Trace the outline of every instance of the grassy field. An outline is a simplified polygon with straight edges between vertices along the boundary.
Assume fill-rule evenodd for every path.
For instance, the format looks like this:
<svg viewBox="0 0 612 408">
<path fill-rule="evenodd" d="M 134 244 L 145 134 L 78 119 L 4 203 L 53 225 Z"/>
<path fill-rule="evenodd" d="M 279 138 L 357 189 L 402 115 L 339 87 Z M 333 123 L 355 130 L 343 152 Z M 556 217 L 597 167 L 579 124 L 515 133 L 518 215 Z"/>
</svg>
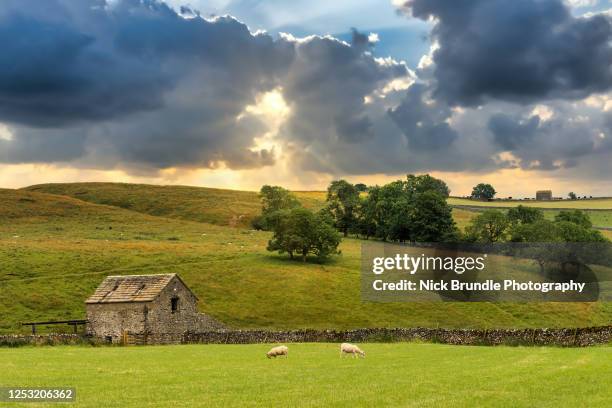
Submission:
<svg viewBox="0 0 612 408">
<path fill-rule="evenodd" d="M 599 227 L 612 228 L 612 210 L 608 211 L 603 211 L 581 210 L 587 214 L 595 227 Z M 477 216 L 479 212 L 487 210 L 487 207 L 482 206 L 480 210 L 470 210 L 462 208 L 453 207 L 453 217 L 460 228 L 465 228 L 473 217 Z M 546 219 L 553 220 L 560 210 L 550 209 L 544 209 L 543 212 Z M 506 209 L 501 209 L 501 211 L 506 211 Z"/>
<path fill-rule="evenodd" d="M 289 358 L 267 360 L 264 355 L 271 345 L 204 345 L 90 348 L 86 347 L 60 347 L 0 349 L 0 383 L 4 386 L 36 387 L 69 386 L 77 388 L 77 407 L 119 406 L 123 407 L 212 406 L 234 407 L 307 406 L 344 407 L 427 407 L 442 406 L 465 407 L 483 406 L 492 407 L 608 407 L 612 396 L 612 347 L 595 347 L 578 349 L 505 347 L 481 347 L 398 343 L 361 345 L 368 355 L 365 359 L 339 358 L 338 344 L 289 344 Z"/>
<path fill-rule="evenodd" d="M 457 205 L 493 207 L 514 207 L 521 205 L 546 209 L 572 208 L 579 209 L 607 209 L 612 210 L 612 198 L 611 198 L 576 200 L 564 200 L 542 201 L 529 200 L 513 201 L 493 201 L 491 202 L 452 197 L 448 199 L 448 203 L 452 205 Z"/>
<path fill-rule="evenodd" d="M 200 309 L 234 328 L 336 328 L 341 329 L 363 327 L 570 327 L 609 324 L 612 319 L 612 303 L 495 303 L 386 303 L 362 303 L 360 295 L 360 241 L 346 238 L 341 245 L 342 255 L 324 265 L 294 262 L 265 250 L 269 233 L 149 215 L 111 206 L 88 203 L 72 198 L 26 191 L 0 190 L 0 306 L 0 332 L 28 331 L 20 327 L 19 321 L 82 318 L 84 314 L 83 302 L 105 276 L 116 274 L 178 273 L 200 298 Z"/>
<path fill-rule="evenodd" d="M 26 191 L 39 192 L 69 196 L 80 200 L 97 204 L 110 205 L 150 215 L 229 226 L 249 227 L 251 219 L 259 214 L 261 206 L 257 192 L 216 189 L 200 187 L 143 185 L 115 183 L 68 183 L 64 184 L 46 184 L 27 187 Z M 600 227 L 612 227 L 612 199 L 600 199 L 556 202 L 540 201 L 485 202 L 465 199 L 449 198 L 449 205 L 467 205 L 486 208 L 491 206 L 508 207 L 520 205 L 534 206 L 549 210 L 544 214 L 551 219 L 559 212 L 554 208 L 610 209 L 610 211 L 587 211 L 594 225 Z M 306 207 L 317 211 L 324 206 L 326 193 L 322 191 L 297 191 L 293 192 Z M 457 208 L 452 211 L 457 225 L 463 229 L 478 212 Z"/>
<path fill-rule="evenodd" d="M 261 207 L 260 199 L 257 192 L 218 189 L 199 187 L 177 186 L 162 186 L 135 184 L 111 183 L 67 183 L 65 184 L 46 184 L 27 187 L 27 191 L 46 193 L 69 196 L 80 200 L 97 204 L 109 205 L 150 215 L 229 226 L 250 226 L 251 219 L 260 213 Z M 294 192 L 305 207 L 316 210 L 320 209 L 324 205 L 325 197 L 325 192 Z"/>
</svg>

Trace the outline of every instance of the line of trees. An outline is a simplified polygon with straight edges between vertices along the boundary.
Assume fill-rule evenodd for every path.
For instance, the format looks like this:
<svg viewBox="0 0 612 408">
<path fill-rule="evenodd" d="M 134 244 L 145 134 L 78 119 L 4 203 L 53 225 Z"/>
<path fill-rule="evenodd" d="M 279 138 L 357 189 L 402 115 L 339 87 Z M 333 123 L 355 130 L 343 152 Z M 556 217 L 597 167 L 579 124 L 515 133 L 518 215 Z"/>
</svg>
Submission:
<svg viewBox="0 0 612 408">
<path fill-rule="evenodd" d="M 541 209 L 519 205 L 518 207 L 512 208 L 505 213 L 499 210 L 487 210 L 481 213 L 473 219 L 466 229 L 464 240 L 468 242 L 536 242 L 540 243 L 571 242 L 607 242 L 606 238 L 599 231 L 592 228 L 592 223 L 588 213 L 579 210 L 561 211 L 555 216 L 554 220 L 545 220 L 544 213 Z"/>
<path fill-rule="evenodd" d="M 273 236 L 268 245 L 268 250 L 289 254 L 290 258 L 298 256 L 305 261 L 310 254 L 320 259 L 339 253 L 337 248 L 341 239 L 340 233 L 345 237 L 352 234 L 365 239 L 374 238 L 384 241 L 407 242 L 452 242 L 459 239 L 460 234 L 452 217 L 452 208 L 445 202 L 450 192 L 445 182 L 426 174 L 424 175 L 408 175 L 405 180 L 398 180 L 385 185 L 368 187 L 360 183 L 354 185 L 345 180 L 332 181 L 328 187 L 325 207 L 316 213 L 303 207 L 297 199 L 287 190 L 278 186 L 263 186 L 260 191 L 262 206 L 261 216 L 255 218 L 252 223 L 254 228 L 273 232 Z"/>
<path fill-rule="evenodd" d="M 472 219 L 464 234 L 457 227 L 452 216 L 452 208 L 446 203 L 450 190 L 444 181 L 425 174 L 421 175 L 408 175 L 405 180 L 399 180 L 380 186 L 354 185 L 345 180 L 332 181 L 328 187 L 325 206 L 318 213 L 304 208 L 294 195 L 283 187 L 266 185 L 261 188 L 262 214 L 253 220 L 253 228 L 273 231 L 273 236 L 268 245 L 268 250 L 287 254 L 305 261 L 310 254 L 322 260 L 339 253 L 338 248 L 342 236 L 354 235 L 360 238 L 394 242 L 456 242 L 479 243 L 504 242 L 608 242 L 599 231 L 593 229 L 588 214 L 579 210 L 559 212 L 553 221 L 545 219 L 543 211 L 537 208 L 520 206 L 504 211 L 487 209 Z M 481 185 L 483 194 L 493 194 L 486 185 Z"/>
<path fill-rule="evenodd" d="M 406 179 L 392 182 L 385 185 L 368 187 L 367 194 L 361 194 L 358 188 L 345 180 L 333 181 L 328 188 L 325 211 L 333 221 L 336 228 L 346 236 L 352 234 L 365 239 L 374 238 L 384 241 L 409 242 L 447 242 L 457 240 L 459 233 L 452 217 L 451 207 L 445 202 L 450 192 L 445 182 L 427 174 L 423 175 L 408 175 Z"/>
</svg>

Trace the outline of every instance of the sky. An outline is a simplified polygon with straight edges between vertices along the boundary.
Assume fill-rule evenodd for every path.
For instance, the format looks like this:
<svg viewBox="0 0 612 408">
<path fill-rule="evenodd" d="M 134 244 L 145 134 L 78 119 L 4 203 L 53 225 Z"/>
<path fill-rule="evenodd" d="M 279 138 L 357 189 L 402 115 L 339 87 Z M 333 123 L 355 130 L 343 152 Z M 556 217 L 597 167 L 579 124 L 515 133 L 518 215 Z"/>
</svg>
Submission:
<svg viewBox="0 0 612 408">
<path fill-rule="evenodd" d="M 379 185 L 411 173 L 428 173 L 446 180 L 453 195 L 467 195 L 479 181 L 493 184 L 501 197 L 532 197 L 537 189 L 552 189 L 555 196 L 566 196 L 571 190 L 580 195 L 612 196 L 612 2 L 608 0 L 340 0 L 336 1 L 228 0 L 2 0 L 0 10 L 0 187 L 15 188 L 45 182 L 106 181 L 193 185 L 254 190 L 265 184 L 278 184 L 294 190 L 324 189 L 333 178 Z"/>
</svg>

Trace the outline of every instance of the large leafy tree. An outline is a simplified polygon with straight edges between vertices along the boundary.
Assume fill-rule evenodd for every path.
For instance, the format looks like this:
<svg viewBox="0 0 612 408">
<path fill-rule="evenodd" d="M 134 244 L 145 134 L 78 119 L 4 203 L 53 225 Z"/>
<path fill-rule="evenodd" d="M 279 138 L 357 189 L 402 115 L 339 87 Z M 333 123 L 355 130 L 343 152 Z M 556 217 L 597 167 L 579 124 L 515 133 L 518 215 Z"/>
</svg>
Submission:
<svg viewBox="0 0 612 408">
<path fill-rule="evenodd" d="M 555 217 L 555 221 L 559 222 L 564 221 L 572 223 L 580 226 L 584 228 L 588 229 L 592 228 L 592 223 L 588 214 L 588 213 L 578 210 L 561 210 Z"/>
<path fill-rule="evenodd" d="M 466 228 L 466 232 L 468 240 L 476 242 L 484 242 L 486 243 L 504 241 L 506 237 L 509 221 L 506 215 L 502 212 L 498 210 L 486 210 L 473 219 L 470 225 Z"/>
<path fill-rule="evenodd" d="M 495 196 L 496 192 L 494 188 L 491 184 L 479 183 L 473 189 L 471 194 L 472 198 L 484 200 L 491 199 Z"/>
<path fill-rule="evenodd" d="M 287 210 L 300 207 L 301 203 L 297 199 L 291 192 L 279 186 L 264 185 L 260 190 L 259 196 L 262 204 L 262 209 L 261 216 L 255 218 L 252 222 L 253 228 L 268 230 L 272 229 L 274 223 L 278 219 L 273 215 L 276 213 L 283 210 Z"/>
<path fill-rule="evenodd" d="M 315 214 L 310 210 L 303 208 L 295 208 L 290 210 L 283 210 L 275 212 L 272 216 L 274 218 L 273 227 L 273 238 L 269 241 L 267 249 L 270 251 L 277 251 L 280 253 L 288 253 L 290 258 L 299 257 L 305 262 L 309 254 L 313 254 L 322 261 L 333 254 L 338 253 L 337 248 L 341 239 L 339 234 L 330 223 L 331 220 L 324 214 Z"/>
<path fill-rule="evenodd" d="M 300 206 L 300 203 L 294 195 L 289 191 L 279 186 L 274 186 L 264 185 L 260 190 L 259 194 L 262 204 L 262 215 L 266 216 L 276 211 L 295 208 Z"/>
<path fill-rule="evenodd" d="M 409 222 L 410 206 L 408 196 L 405 189 L 405 182 L 398 180 L 382 186 L 378 189 L 375 217 L 377 228 L 377 237 L 383 240 L 390 240 L 405 241 L 409 239 Z"/>
<path fill-rule="evenodd" d="M 546 243 L 561 242 L 561 238 L 558 233 L 557 227 L 554 222 L 543 219 L 538 219 L 531 223 L 522 223 L 514 225 L 511 232 L 511 241 L 516 242 L 525 242 Z"/>
<path fill-rule="evenodd" d="M 357 211 L 357 219 L 352 232 L 366 239 L 368 239 L 377 235 L 377 206 L 379 190 L 378 186 L 372 187 L 368 195 L 364 197 L 360 197 L 360 202 Z"/>
<path fill-rule="evenodd" d="M 458 231 L 452 216 L 452 209 L 447 205 L 445 197 L 440 194 L 437 190 L 429 190 L 415 196 L 410 214 L 410 240 L 417 242 L 448 242 L 455 241 L 458 237 Z"/>
<path fill-rule="evenodd" d="M 558 235 L 562 241 L 569 242 L 606 242 L 607 240 L 599 231 L 591 228 L 587 228 L 583 225 L 569 221 L 559 220 L 555 220 Z"/>
<path fill-rule="evenodd" d="M 520 205 L 519 206 L 509 209 L 507 215 L 508 219 L 512 225 L 516 226 L 526 224 L 531 224 L 544 219 L 544 214 L 542 210 L 537 208 Z"/>
<path fill-rule="evenodd" d="M 327 192 L 327 205 L 326 210 L 333 219 L 336 228 L 342 232 L 346 238 L 350 231 L 356 227 L 357 221 L 357 211 L 360 201 L 359 192 L 355 186 L 345 180 L 335 180 L 329 186 Z"/>
<path fill-rule="evenodd" d="M 447 185 L 444 181 L 433 177 L 428 174 L 420 175 L 416 175 L 408 174 L 407 177 L 406 188 L 410 195 L 414 195 L 430 191 L 434 191 L 446 198 L 450 195 L 450 190 Z"/>
<path fill-rule="evenodd" d="M 360 192 L 367 192 L 368 190 L 368 186 L 366 184 L 362 183 L 357 183 L 356 185 L 355 183 L 355 188 Z"/>
<path fill-rule="evenodd" d="M 446 202 L 445 196 L 439 192 L 440 184 L 432 180 L 433 178 L 418 176 L 422 178 L 413 177 L 406 181 L 394 181 L 383 186 L 370 188 L 369 195 L 362 203 L 360 209 L 360 225 L 369 232 L 374 231 L 377 238 L 384 240 L 407 242 L 405 241 L 438 242 L 451 240 L 456 237 L 457 231 L 452 218 L 451 209 Z M 422 183 L 418 180 L 426 181 Z M 425 187 L 430 185 L 430 189 Z"/>
</svg>

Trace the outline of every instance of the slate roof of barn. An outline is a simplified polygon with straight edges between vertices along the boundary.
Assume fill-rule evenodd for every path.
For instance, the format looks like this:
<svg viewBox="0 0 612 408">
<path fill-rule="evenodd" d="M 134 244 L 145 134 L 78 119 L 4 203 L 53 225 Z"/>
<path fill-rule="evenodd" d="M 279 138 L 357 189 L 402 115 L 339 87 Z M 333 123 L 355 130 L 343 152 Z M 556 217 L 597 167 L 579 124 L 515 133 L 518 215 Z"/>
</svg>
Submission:
<svg viewBox="0 0 612 408">
<path fill-rule="evenodd" d="M 122 303 L 145 302 L 149 302 L 155 300 L 158 296 L 171 281 L 175 277 L 197 298 L 189 288 L 176 273 L 170 274 L 134 275 L 113 276 L 109 276 L 105 278 L 90 297 L 84 303 L 89 304 Z"/>
</svg>

